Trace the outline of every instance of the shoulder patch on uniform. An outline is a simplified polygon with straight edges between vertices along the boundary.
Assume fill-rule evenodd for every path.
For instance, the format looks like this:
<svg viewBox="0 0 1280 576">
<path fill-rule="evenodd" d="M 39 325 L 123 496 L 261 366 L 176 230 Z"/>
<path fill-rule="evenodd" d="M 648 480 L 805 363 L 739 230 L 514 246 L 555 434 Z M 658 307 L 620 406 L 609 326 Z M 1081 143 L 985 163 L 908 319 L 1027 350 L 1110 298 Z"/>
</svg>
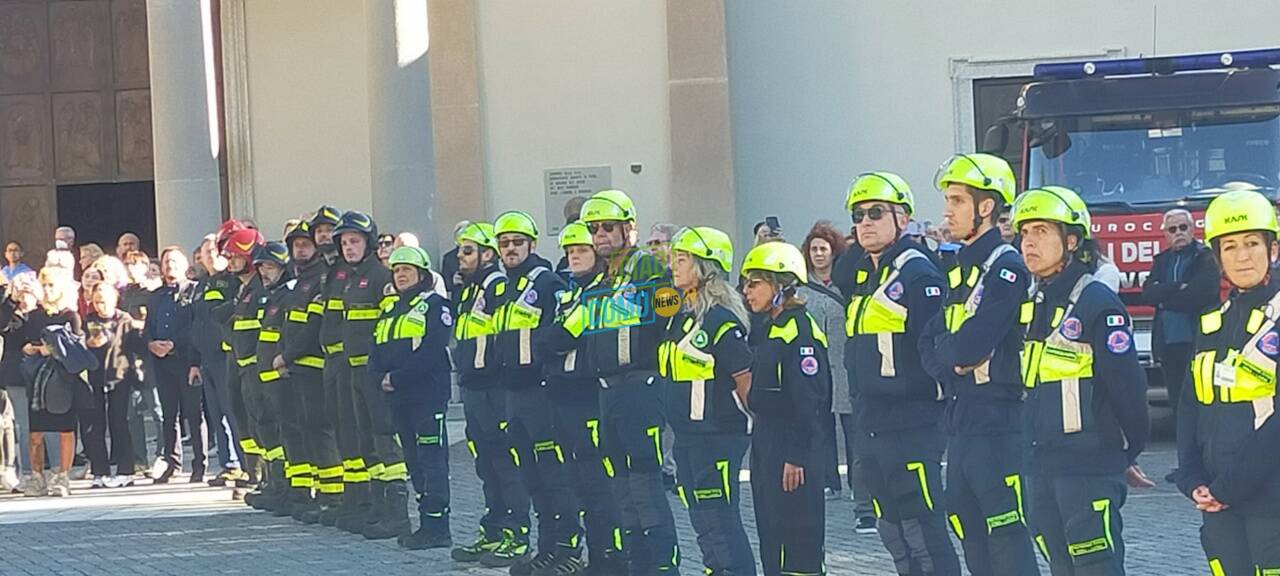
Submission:
<svg viewBox="0 0 1280 576">
<path fill-rule="evenodd" d="M 531 288 L 526 291 L 524 298 L 524 303 L 532 305 L 536 303 L 538 299 L 538 293 L 535 289 Z"/>
<path fill-rule="evenodd" d="M 886 289 L 886 295 L 893 300 L 897 300 L 901 298 L 904 288 L 900 281 L 896 281 Z"/>
<path fill-rule="evenodd" d="M 810 346 L 802 346 L 798 349 L 801 356 L 812 356 L 816 353 L 814 347 Z"/>
<path fill-rule="evenodd" d="M 1280 334 L 1274 331 L 1270 331 L 1258 339 L 1257 347 L 1260 351 L 1269 356 L 1274 357 L 1280 354 Z"/>
<path fill-rule="evenodd" d="M 697 348 L 703 348 L 707 345 L 709 338 L 707 332 L 704 330 L 700 329 L 693 334 L 691 341 L 692 345 Z"/>
<path fill-rule="evenodd" d="M 1017 274 L 1013 271 L 1006 268 L 1001 270 L 999 274 L 999 277 L 1009 283 L 1014 283 L 1017 279 Z"/>
<path fill-rule="evenodd" d="M 809 376 L 813 376 L 817 374 L 819 369 L 819 363 L 815 356 L 803 356 L 800 361 L 800 368 L 803 374 Z"/>
<path fill-rule="evenodd" d="M 451 327 L 453 324 L 453 318 L 450 312 L 447 308 L 442 309 L 440 317 L 443 324 L 447 327 Z"/>
<path fill-rule="evenodd" d="M 1126 325 L 1127 323 L 1124 315 L 1120 315 L 1108 315 L 1106 318 L 1106 326 L 1111 327 L 1121 327 Z"/>
<path fill-rule="evenodd" d="M 1131 348 L 1132 342 L 1132 338 L 1128 331 L 1123 329 L 1119 329 L 1111 332 L 1107 338 L 1107 346 L 1108 350 L 1115 354 L 1126 354 Z"/>
<path fill-rule="evenodd" d="M 941 296 L 941 288 L 936 286 L 926 286 L 923 294 L 927 297 L 937 297 Z"/>
<path fill-rule="evenodd" d="M 360 278 L 357 284 L 357 288 L 363 289 L 368 287 L 369 283 L 368 278 Z"/>
<path fill-rule="evenodd" d="M 383 295 L 388 296 L 396 294 L 396 290 L 393 283 L 387 283 L 383 288 Z"/>
<path fill-rule="evenodd" d="M 345 270 L 340 270 L 336 272 L 335 277 L 338 280 L 346 280 L 348 276 L 348 272 Z"/>
<path fill-rule="evenodd" d="M 1073 316 L 1065 319 L 1062 323 L 1060 330 L 1061 334 L 1068 339 L 1075 340 L 1081 337 L 1083 331 L 1082 327 L 1082 323 L 1080 319 Z"/>
</svg>

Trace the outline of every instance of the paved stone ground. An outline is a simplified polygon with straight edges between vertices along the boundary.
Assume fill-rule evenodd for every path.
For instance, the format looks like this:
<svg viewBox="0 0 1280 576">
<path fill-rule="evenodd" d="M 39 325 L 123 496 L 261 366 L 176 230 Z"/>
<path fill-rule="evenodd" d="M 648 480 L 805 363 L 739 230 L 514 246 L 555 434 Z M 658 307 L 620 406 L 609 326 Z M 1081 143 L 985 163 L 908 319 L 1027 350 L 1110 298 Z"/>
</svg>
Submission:
<svg viewBox="0 0 1280 576">
<path fill-rule="evenodd" d="M 289 520 L 272 518 L 231 501 L 228 491 L 172 484 L 164 486 L 141 486 L 105 493 L 80 489 L 68 499 L 0 496 L 0 575 L 233 574 L 366 574 L 379 576 L 437 574 L 499 575 L 506 572 L 458 565 L 443 551 L 403 552 L 392 541 L 368 542 L 331 528 L 299 525 Z M 1198 519 L 1192 505 L 1165 483 L 1155 489 L 1133 493 L 1123 511 L 1127 545 L 1129 575 L 1176 575 L 1205 573 L 1197 535 Z M 829 572 L 834 575 L 892 575 L 894 570 L 876 535 L 854 535 L 852 502 L 828 503 L 827 543 Z M 453 531 L 457 542 L 470 539 L 480 512 L 480 490 L 464 446 L 453 446 Z M 670 500 L 678 522 L 685 559 L 682 574 L 700 574 L 699 554 L 687 518 L 676 497 Z M 1172 446 L 1163 443 L 1144 456 L 1142 464 L 1152 477 L 1165 475 L 1174 460 Z M 749 485 L 743 483 L 743 516 L 754 542 L 755 524 Z"/>
</svg>

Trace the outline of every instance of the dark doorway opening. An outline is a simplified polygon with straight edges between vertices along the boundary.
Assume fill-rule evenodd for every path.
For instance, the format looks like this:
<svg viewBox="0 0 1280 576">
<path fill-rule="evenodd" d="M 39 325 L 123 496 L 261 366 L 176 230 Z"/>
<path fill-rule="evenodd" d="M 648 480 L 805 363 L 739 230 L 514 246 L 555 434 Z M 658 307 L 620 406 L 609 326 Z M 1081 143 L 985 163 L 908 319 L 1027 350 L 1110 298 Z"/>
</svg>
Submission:
<svg viewBox="0 0 1280 576">
<path fill-rule="evenodd" d="M 125 232 L 134 232 L 140 239 L 143 251 L 154 257 L 157 253 L 154 183 L 150 181 L 72 185 L 58 185 L 57 200 L 58 224 L 75 228 L 77 245 L 96 243 L 109 255 L 113 255 L 117 239 Z"/>
</svg>

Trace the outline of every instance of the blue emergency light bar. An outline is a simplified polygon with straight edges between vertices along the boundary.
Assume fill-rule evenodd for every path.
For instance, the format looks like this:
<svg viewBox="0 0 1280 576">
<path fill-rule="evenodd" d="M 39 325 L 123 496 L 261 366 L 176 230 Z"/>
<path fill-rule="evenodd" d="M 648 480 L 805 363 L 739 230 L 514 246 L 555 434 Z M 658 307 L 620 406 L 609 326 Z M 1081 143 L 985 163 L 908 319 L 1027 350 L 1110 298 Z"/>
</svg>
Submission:
<svg viewBox="0 0 1280 576">
<path fill-rule="evenodd" d="M 1234 68 L 1256 68 L 1280 65 L 1280 49 L 1258 49 L 1233 52 L 1206 53 L 1178 56 L 1118 59 L 1080 62 L 1037 64 L 1032 72 L 1035 78 L 1070 79 L 1111 76 L 1151 74 L 1172 74 L 1178 72 L 1212 70 Z"/>
</svg>

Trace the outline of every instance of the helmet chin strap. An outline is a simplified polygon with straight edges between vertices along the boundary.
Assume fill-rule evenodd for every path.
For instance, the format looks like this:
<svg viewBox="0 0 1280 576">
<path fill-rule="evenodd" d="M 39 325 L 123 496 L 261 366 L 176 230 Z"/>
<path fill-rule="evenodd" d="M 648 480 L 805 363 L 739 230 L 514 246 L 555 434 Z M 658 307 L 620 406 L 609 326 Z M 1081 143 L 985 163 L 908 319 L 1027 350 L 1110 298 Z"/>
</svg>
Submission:
<svg viewBox="0 0 1280 576">
<path fill-rule="evenodd" d="M 891 245 L 901 239 L 904 231 L 897 223 L 898 208 L 896 205 L 890 204 L 890 212 L 895 231 L 894 236 L 894 241 L 889 245 Z"/>
<path fill-rule="evenodd" d="M 978 197 L 978 195 L 971 192 L 970 195 L 974 202 L 973 216 L 970 230 L 966 236 L 960 239 L 966 243 L 978 236 L 981 225 L 984 219 L 980 213 L 980 209 L 981 201 Z"/>
<path fill-rule="evenodd" d="M 1060 272 L 1069 266 L 1074 251 L 1070 249 L 1068 241 L 1070 238 L 1065 225 L 1059 224 L 1058 227 L 1063 248 L 1063 255 L 1061 260 L 1059 272 Z"/>
</svg>

